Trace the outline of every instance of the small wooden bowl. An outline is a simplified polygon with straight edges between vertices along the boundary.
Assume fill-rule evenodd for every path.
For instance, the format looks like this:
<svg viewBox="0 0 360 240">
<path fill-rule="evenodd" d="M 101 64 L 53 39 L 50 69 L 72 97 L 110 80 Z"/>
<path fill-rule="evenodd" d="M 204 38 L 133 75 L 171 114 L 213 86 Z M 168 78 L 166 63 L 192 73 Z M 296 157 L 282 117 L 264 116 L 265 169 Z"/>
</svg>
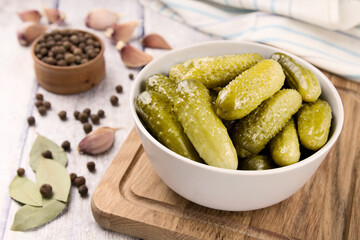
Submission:
<svg viewBox="0 0 360 240">
<path fill-rule="evenodd" d="M 43 35 L 36 39 L 32 45 L 31 54 L 34 61 L 34 69 L 38 83 L 45 89 L 53 93 L 66 94 L 72 94 L 84 92 L 98 85 L 103 79 L 105 75 L 105 62 L 103 54 L 104 54 L 104 44 L 102 40 L 92 33 L 75 29 L 74 30 L 92 35 L 101 43 L 101 50 L 95 58 L 86 63 L 74 66 L 56 66 L 45 63 L 36 57 L 35 52 L 35 47 L 37 43 L 44 35 Z"/>
</svg>

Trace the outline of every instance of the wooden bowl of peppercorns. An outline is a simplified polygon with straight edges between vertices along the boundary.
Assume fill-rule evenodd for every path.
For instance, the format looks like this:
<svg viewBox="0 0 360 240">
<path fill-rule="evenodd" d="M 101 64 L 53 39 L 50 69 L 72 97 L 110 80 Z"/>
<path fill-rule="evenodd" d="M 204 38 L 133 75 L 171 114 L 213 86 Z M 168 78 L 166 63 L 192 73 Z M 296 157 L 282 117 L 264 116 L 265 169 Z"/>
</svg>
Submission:
<svg viewBox="0 0 360 240">
<path fill-rule="evenodd" d="M 81 30 L 66 29 L 62 30 L 54 30 L 39 37 L 33 42 L 31 53 L 34 60 L 34 67 L 37 80 L 42 87 L 51 92 L 63 94 L 73 94 L 86 91 L 98 85 L 103 79 L 105 75 L 104 44 L 100 38 L 91 33 Z"/>
</svg>

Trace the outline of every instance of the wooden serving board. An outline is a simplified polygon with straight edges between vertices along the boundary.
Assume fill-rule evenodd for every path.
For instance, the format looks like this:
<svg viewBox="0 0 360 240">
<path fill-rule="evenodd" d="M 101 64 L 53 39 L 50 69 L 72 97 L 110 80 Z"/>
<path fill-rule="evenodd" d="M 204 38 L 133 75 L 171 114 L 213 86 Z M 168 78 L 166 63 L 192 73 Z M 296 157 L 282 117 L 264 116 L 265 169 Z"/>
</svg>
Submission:
<svg viewBox="0 0 360 240">
<path fill-rule="evenodd" d="M 360 239 L 360 150 L 360 84 L 343 80 L 335 76 L 327 74 L 337 88 L 343 101 L 345 113 L 345 120 L 342 133 L 327 157 L 307 184 L 293 196 L 282 202 L 273 206 L 260 210 L 244 212 L 230 212 L 214 210 L 194 204 L 178 195 L 166 186 L 153 170 L 141 144 L 140 139 L 135 129 L 133 129 L 93 194 L 91 207 L 95 220 L 104 228 L 145 239 Z"/>
</svg>

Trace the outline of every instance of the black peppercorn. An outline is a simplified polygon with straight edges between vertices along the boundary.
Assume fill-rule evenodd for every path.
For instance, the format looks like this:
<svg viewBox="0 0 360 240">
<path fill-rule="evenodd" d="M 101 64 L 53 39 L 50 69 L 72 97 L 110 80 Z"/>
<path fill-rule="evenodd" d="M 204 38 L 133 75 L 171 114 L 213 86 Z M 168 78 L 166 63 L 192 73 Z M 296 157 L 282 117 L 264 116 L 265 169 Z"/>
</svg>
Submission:
<svg viewBox="0 0 360 240">
<path fill-rule="evenodd" d="M 85 50 L 86 44 L 85 46 L 85 42 L 84 44 L 83 42 L 79 44 L 78 47 L 83 50 Z"/>
<path fill-rule="evenodd" d="M 65 111 L 60 111 L 58 114 L 59 118 L 64 121 L 65 120 L 67 119 L 67 115 Z"/>
<path fill-rule="evenodd" d="M 40 54 L 45 55 L 47 55 L 48 51 L 45 47 L 44 47 L 40 49 Z"/>
<path fill-rule="evenodd" d="M 78 36 L 74 35 L 72 35 L 69 40 L 74 44 L 78 44 L 79 41 Z"/>
<path fill-rule="evenodd" d="M 49 184 L 43 184 L 40 188 L 40 192 L 43 197 L 46 198 L 50 198 L 52 195 L 52 186 Z"/>
<path fill-rule="evenodd" d="M 78 111 L 74 111 L 74 114 L 73 114 L 76 120 L 80 120 L 79 119 L 80 112 Z"/>
<path fill-rule="evenodd" d="M 110 97 L 110 101 L 113 106 L 119 105 L 118 104 L 118 97 L 117 97 L 113 95 L 113 96 Z"/>
<path fill-rule="evenodd" d="M 118 85 L 117 87 L 116 85 L 116 89 L 117 93 L 122 93 L 123 92 L 123 88 L 122 85 Z"/>
<path fill-rule="evenodd" d="M 84 113 L 80 113 L 79 115 L 79 119 L 81 123 L 86 123 L 88 120 L 88 114 Z"/>
<path fill-rule="evenodd" d="M 94 41 L 94 44 L 93 42 L 94 47 L 100 48 L 101 46 L 100 42 L 98 41 Z"/>
<path fill-rule="evenodd" d="M 25 169 L 23 168 L 18 168 L 17 171 L 17 175 L 19 176 L 23 176 L 25 173 Z"/>
<path fill-rule="evenodd" d="M 43 105 L 47 110 L 51 108 L 51 103 L 49 101 L 45 101 L 43 104 Z"/>
<path fill-rule="evenodd" d="M 29 116 L 27 120 L 29 125 L 31 126 L 35 124 L 35 118 L 32 116 L 30 116 L 30 118 Z"/>
<path fill-rule="evenodd" d="M 73 173 L 71 173 L 70 176 L 71 181 L 73 184 L 76 178 L 77 178 L 77 174 Z"/>
<path fill-rule="evenodd" d="M 81 64 L 85 63 L 89 61 L 87 58 L 83 58 L 82 60 L 81 58 Z"/>
<path fill-rule="evenodd" d="M 47 110 L 46 109 L 44 106 L 40 106 L 39 108 L 38 106 L 38 111 L 41 116 L 47 115 L 46 114 Z"/>
<path fill-rule="evenodd" d="M 70 142 L 66 140 L 66 141 L 63 142 L 61 146 L 64 150 L 65 151 L 70 151 Z"/>
<path fill-rule="evenodd" d="M 84 123 L 83 126 L 83 128 L 86 134 L 92 131 L 92 125 L 89 123 Z"/>
<path fill-rule="evenodd" d="M 41 100 L 37 100 L 35 103 L 35 105 L 37 108 L 41 106 L 43 106 L 43 101 Z"/>
<path fill-rule="evenodd" d="M 81 62 L 81 57 L 77 55 L 75 57 L 75 63 L 80 64 Z"/>
<path fill-rule="evenodd" d="M 43 95 L 39 93 L 37 94 L 36 95 L 36 99 L 42 101 L 43 101 Z"/>
<path fill-rule="evenodd" d="M 55 58 L 56 60 L 60 60 L 64 59 L 64 54 L 60 53 L 56 54 Z"/>
<path fill-rule="evenodd" d="M 86 179 L 82 176 L 78 176 L 80 177 L 76 177 L 74 181 L 74 185 L 78 187 L 80 187 L 80 186 L 85 184 L 86 183 Z"/>
<path fill-rule="evenodd" d="M 87 113 L 85 114 L 90 115 L 91 111 L 89 108 L 85 108 L 83 111 L 83 113 Z"/>
<path fill-rule="evenodd" d="M 90 117 L 93 124 L 98 124 L 100 119 L 99 120 L 99 116 L 95 114 L 92 114 Z"/>
<path fill-rule="evenodd" d="M 99 117 L 100 118 L 104 118 L 105 116 L 105 112 L 104 111 L 100 109 L 99 111 L 98 109 L 98 113 L 97 113 Z"/>
<path fill-rule="evenodd" d="M 71 45 L 72 44 L 68 41 L 64 41 L 63 44 L 63 45 L 66 49 L 70 49 Z"/>
<path fill-rule="evenodd" d="M 78 48 L 74 48 L 73 53 L 75 55 L 79 55 L 79 56 L 83 54 L 83 53 L 82 49 Z"/>
<path fill-rule="evenodd" d="M 57 65 L 60 66 L 67 66 L 67 62 L 63 59 L 58 61 L 57 60 Z"/>
<path fill-rule="evenodd" d="M 79 187 L 78 191 L 81 196 L 84 197 L 86 196 L 88 192 L 88 187 L 87 189 L 86 185 L 83 185 Z"/>
<path fill-rule="evenodd" d="M 88 170 L 91 172 L 95 171 L 95 164 L 92 160 L 91 162 L 88 162 L 87 165 Z"/>
<path fill-rule="evenodd" d="M 129 75 L 129 79 L 132 80 L 134 79 L 134 76 L 131 72 Z"/>
<path fill-rule="evenodd" d="M 53 158 L 52 153 L 52 152 L 48 150 L 43 152 L 42 151 L 42 155 L 44 158 L 51 159 Z"/>
<path fill-rule="evenodd" d="M 65 53 L 64 58 L 67 63 L 71 64 L 75 62 L 75 56 L 73 54 L 69 53 Z"/>
</svg>

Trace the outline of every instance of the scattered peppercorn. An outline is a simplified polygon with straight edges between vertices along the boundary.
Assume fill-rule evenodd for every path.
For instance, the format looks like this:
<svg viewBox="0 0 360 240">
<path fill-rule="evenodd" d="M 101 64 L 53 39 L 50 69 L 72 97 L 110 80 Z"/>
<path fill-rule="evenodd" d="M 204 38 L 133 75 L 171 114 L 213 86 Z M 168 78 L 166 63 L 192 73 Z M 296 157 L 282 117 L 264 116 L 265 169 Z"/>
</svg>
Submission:
<svg viewBox="0 0 360 240">
<path fill-rule="evenodd" d="M 86 185 L 83 185 L 79 187 L 78 191 L 81 196 L 84 197 L 88 194 L 88 189 Z"/>
<path fill-rule="evenodd" d="M 80 120 L 79 119 L 80 112 L 78 111 L 74 111 L 74 114 L 73 114 L 76 120 Z"/>
<path fill-rule="evenodd" d="M 89 123 L 84 123 L 83 126 L 83 128 L 86 134 L 91 132 L 92 130 L 92 125 Z"/>
<path fill-rule="evenodd" d="M 100 109 L 99 111 L 98 109 L 98 113 L 97 113 L 99 117 L 100 118 L 104 118 L 105 116 L 105 112 L 104 111 Z"/>
<path fill-rule="evenodd" d="M 129 79 L 132 80 L 134 79 L 134 76 L 131 72 L 129 75 Z"/>
<path fill-rule="evenodd" d="M 85 184 L 86 183 L 86 179 L 82 176 L 78 176 L 80 177 L 76 177 L 74 181 L 74 185 L 78 187 L 79 187 Z"/>
<path fill-rule="evenodd" d="M 66 141 L 63 142 L 61 146 L 64 150 L 65 151 L 70 151 L 70 142 L 66 140 Z"/>
<path fill-rule="evenodd" d="M 76 178 L 77 178 L 77 174 L 73 173 L 71 173 L 70 176 L 71 181 L 73 184 Z"/>
<path fill-rule="evenodd" d="M 48 159 L 52 159 L 53 158 L 52 153 L 51 151 L 47 150 L 48 151 L 44 151 L 42 154 L 43 157 Z"/>
<path fill-rule="evenodd" d="M 89 108 L 85 108 L 83 111 L 83 113 L 85 113 L 89 116 L 90 116 L 91 110 Z"/>
<path fill-rule="evenodd" d="M 93 124 L 98 124 L 100 119 L 99 120 L 99 116 L 95 114 L 92 114 L 91 117 L 90 117 Z"/>
<path fill-rule="evenodd" d="M 43 106 L 43 101 L 42 100 L 38 100 L 35 102 L 35 106 L 38 108 L 41 106 Z"/>
<path fill-rule="evenodd" d="M 52 195 L 52 186 L 49 184 L 43 184 L 40 188 L 40 192 L 43 197 L 46 198 L 50 198 Z"/>
<path fill-rule="evenodd" d="M 116 89 L 117 93 L 122 93 L 123 92 L 123 88 L 122 85 L 118 85 L 117 87 L 116 85 Z"/>
<path fill-rule="evenodd" d="M 43 104 L 43 105 L 47 110 L 51 108 L 51 103 L 49 101 L 45 101 Z"/>
<path fill-rule="evenodd" d="M 81 123 L 86 123 L 88 120 L 88 114 L 84 113 L 80 113 L 79 115 L 79 119 Z"/>
<path fill-rule="evenodd" d="M 29 116 L 27 120 L 29 125 L 31 126 L 35 124 L 35 118 L 32 116 L 30 116 L 30 118 Z"/>
<path fill-rule="evenodd" d="M 93 172 L 95 169 L 95 163 L 92 161 L 87 163 L 87 167 L 90 172 Z"/>
<path fill-rule="evenodd" d="M 19 176 L 23 176 L 25 173 L 25 169 L 23 168 L 18 168 L 17 171 L 17 175 Z"/>
<path fill-rule="evenodd" d="M 113 106 L 117 106 L 118 104 L 118 97 L 113 95 L 113 96 L 110 97 L 110 101 Z"/>
<path fill-rule="evenodd" d="M 36 99 L 42 101 L 43 99 L 43 95 L 39 93 L 37 94 L 36 95 Z"/>
<path fill-rule="evenodd" d="M 39 108 L 38 106 L 38 110 L 39 114 L 43 116 L 46 115 L 47 110 L 46 109 L 44 106 L 40 106 Z"/>
<path fill-rule="evenodd" d="M 58 114 L 59 118 L 64 121 L 67 119 L 67 116 L 65 111 L 60 111 Z"/>
</svg>

